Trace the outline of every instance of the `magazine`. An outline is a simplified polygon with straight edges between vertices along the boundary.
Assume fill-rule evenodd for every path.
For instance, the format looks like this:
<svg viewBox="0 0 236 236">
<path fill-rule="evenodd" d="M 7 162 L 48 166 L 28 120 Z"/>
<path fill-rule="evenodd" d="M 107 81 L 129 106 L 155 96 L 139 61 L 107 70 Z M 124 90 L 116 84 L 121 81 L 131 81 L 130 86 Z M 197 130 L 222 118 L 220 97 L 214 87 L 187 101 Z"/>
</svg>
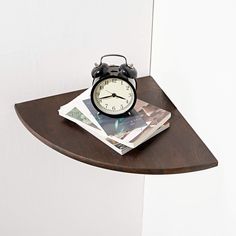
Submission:
<svg viewBox="0 0 236 236">
<path fill-rule="evenodd" d="M 80 112 L 84 114 L 84 116 L 88 117 L 93 124 L 100 129 L 104 136 L 108 136 L 112 139 L 125 145 L 132 147 L 129 143 L 129 141 L 140 134 L 144 129 L 148 127 L 148 124 L 141 119 L 140 117 L 135 115 L 135 112 L 133 112 L 131 117 L 127 120 L 133 121 L 133 126 L 129 128 L 127 124 L 125 129 L 124 129 L 126 122 L 124 122 L 127 118 L 118 119 L 99 114 L 92 105 L 88 108 L 85 104 L 84 101 L 90 100 L 90 94 L 91 88 L 89 88 L 70 102 L 60 108 L 61 114 L 64 114 L 70 111 L 75 107 L 79 108 Z M 112 135 L 105 133 L 108 132 L 109 134 L 109 127 L 114 126 L 113 133 Z M 107 128 L 105 131 L 103 127 Z M 110 132 L 112 134 L 112 128 Z M 86 103 L 89 104 L 89 102 Z"/>
<path fill-rule="evenodd" d="M 102 129 L 104 130 L 107 135 L 111 137 L 118 138 L 119 140 L 122 139 L 127 142 L 128 142 L 135 137 L 141 133 L 144 129 L 148 127 L 148 125 L 142 118 L 135 110 L 135 109 L 132 111 L 130 115 L 122 116 L 123 117 L 114 118 L 98 113 L 97 111 L 92 104 L 91 99 L 87 99 L 83 101 L 88 109 L 99 124 Z"/>
<path fill-rule="evenodd" d="M 90 99 L 83 100 L 83 101 L 92 115 L 110 138 L 118 142 L 133 148 L 137 147 L 141 143 L 170 119 L 171 113 L 158 107 L 152 105 L 139 99 L 137 99 L 135 106 L 131 114 L 125 117 L 118 118 L 114 118 L 106 116 L 102 114 L 98 114 L 96 110 L 93 106 Z M 142 135 L 142 137 L 138 136 Z"/>
<path fill-rule="evenodd" d="M 74 122 L 79 125 L 97 138 L 104 143 L 121 155 L 123 155 L 132 150 L 132 148 L 113 140 L 108 137 L 104 137 L 103 133 L 101 132 L 100 132 L 99 128 L 94 125 L 78 108 L 75 107 L 67 113 L 65 114 L 60 110 L 59 109 L 59 114 L 65 118 L 70 120 Z M 158 129 L 158 130 L 145 140 L 146 141 L 151 138 L 160 133 L 169 127 L 169 123 L 167 123 Z M 144 139 L 144 136 L 143 138 L 141 134 L 139 137 L 140 139 Z"/>
<path fill-rule="evenodd" d="M 138 99 L 133 110 L 132 109 L 131 114 L 124 117 L 116 118 L 109 117 L 99 113 L 97 111 L 93 106 L 90 99 L 90 94 L 91 88 L 89 88 L 70 102 L 60 107 L 59 111 L 59 115 L 76 123 L 108 145 L 117 147 L 120 146 L 119 150 L 127 148 L 134 148 L 136 147 L 151 137 L 152 137 L 170 126 L 165 123 L 171 118 L 171 113 L 158 107 Z"/>
</svg>

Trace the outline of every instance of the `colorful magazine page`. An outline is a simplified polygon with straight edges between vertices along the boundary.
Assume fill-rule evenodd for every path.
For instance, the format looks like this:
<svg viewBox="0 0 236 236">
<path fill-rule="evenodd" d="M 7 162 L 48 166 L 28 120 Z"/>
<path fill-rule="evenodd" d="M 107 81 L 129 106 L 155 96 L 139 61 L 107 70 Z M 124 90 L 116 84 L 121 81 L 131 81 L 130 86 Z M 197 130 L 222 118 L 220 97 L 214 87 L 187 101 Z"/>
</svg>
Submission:
<svg viewBox="0 0 236 236">
<path fill-rule="evenodd" d="M 84 105 L 83 100 L 89 99 L 90 97 L 91 88 L 89 88 L 86 90 L 78 96 L 68 103 L 60 107 L 60 111 L 63 111 L 65 114 L 66 110 L 67 112 L 75 107 L 76 107 L 87 117 L 89 117 L 90 121 L 97 127 L 101 130 L 100 131 L 104 133 L 105 136 L 106 134 L 105 132 L 100 125 L 91 113 L 87 108 L 85 104 Z"/>
<path fill-rule="evenodd" d="M 171 113 L 167 111 L 156 106 L 150 104 L 139 99 L 138 98 L 135 107 L 135 109 L 145 122 L 149 124 L 149 125 L 141 134 L 130 141 L 133 145 L 133 147 L 135 147 L 141 143 L 147 138 L 151 135 L 165 123 L 170 119 L 171 115 Z"/>
<path fill-rule="evenodd" d="M 98 127 L 91 122 L 77 107 L 74 107 L 73 109 L 69 111 L 66 115 L 69 116 L 74 119 L 78 121 L 80 121 L 84 123 L 86 125 L 99 130 Z"/>
</svg>

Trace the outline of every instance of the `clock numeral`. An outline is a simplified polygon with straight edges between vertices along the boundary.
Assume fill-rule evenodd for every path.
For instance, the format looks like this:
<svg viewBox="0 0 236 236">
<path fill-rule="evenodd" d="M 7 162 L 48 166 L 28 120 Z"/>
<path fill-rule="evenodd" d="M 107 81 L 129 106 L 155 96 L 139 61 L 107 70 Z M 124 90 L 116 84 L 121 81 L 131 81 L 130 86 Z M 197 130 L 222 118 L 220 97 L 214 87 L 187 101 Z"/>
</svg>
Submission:
<svg viewBox="0 0 236 236">
<path fill-rule="evenodd" d="M 123 85 L 123 80 L 121 80 L 121 85 Z"/>
<path fill-rule="evenodd" d="M 121 109 L 123 109 L 124 108 L 122 104 L 121 105 Z"/>
<path fill-rule="evenodd" d="M 126 90 L 129 90 L 130 86 L 126 86 Z"/>
<path fill-rule="evenodd" d="M 127 105 L 129 101 L 127 99 L 126 101 Z"/>
<path fill-rule="evenodd" d="M 106 109 L 108 106 L 108 104 L 105 104 Z"/>
<path fill-rule="evenodd" d="M 133 96 L 132 95 L 132 93 L 129 93 L 129 97 Z"/>
<path fill-rule="evenodd" d="M 102 99 L 98 99 L 98 102 L 101 103 L 102 101 Z"/>
<path fill-rule="evenodd" d="M 114 107 L 113 105 L 112 110 L 115 111 L 116 109 L 115 105 Z"/>
<path fill-rule="evenodd" d="M 116 81 L 118 80 L 113 78 L 112 81 L 114 83 L 118 82 Z"/>
<path fill-rule="evenodd" d="M 107 79 L 105 82 L 105 86 L 106 85 L 109 83 Z"/>
<path fill-rule="evenodd" d="M 100 86 L 100 90 L 101 90 L 105 87 L 102 86 Z"/>
</svg>

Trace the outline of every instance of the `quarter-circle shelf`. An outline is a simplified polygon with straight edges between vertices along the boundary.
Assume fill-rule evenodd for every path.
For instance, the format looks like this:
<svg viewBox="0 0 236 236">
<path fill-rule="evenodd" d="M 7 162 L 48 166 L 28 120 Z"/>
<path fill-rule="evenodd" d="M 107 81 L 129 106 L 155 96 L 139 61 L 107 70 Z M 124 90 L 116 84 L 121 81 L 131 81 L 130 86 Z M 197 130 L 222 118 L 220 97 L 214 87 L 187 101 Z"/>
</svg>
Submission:
<svg viewBox="0 0 236 236">
<path fill-rule="evenodd" d="M 182 173 L 201 170 L 217 166 L 218 164 L 217 160 L 191 127 L 186 121 L 178 110 L 152 78 L 149 76 L 138 79 L 138 89 L 137 93 L 139 98 L 172 112 L 171 127 L 167 130 L 151 139 L 123 156 L 121 156 L 90 134 L 75 124 L 62 118 L 58 114 L 58 110 L 60 106 L 65 104 L 80 94 L 83 90 L 76 91 L 57 95 L 26 102 L 15 104 L 15 109 L 19 118 L 28 130 L 42 142 L 61 153 L 76 160 L 95 166 L 118 171 L 143 174 L 167 174 Z"/>
</svg>

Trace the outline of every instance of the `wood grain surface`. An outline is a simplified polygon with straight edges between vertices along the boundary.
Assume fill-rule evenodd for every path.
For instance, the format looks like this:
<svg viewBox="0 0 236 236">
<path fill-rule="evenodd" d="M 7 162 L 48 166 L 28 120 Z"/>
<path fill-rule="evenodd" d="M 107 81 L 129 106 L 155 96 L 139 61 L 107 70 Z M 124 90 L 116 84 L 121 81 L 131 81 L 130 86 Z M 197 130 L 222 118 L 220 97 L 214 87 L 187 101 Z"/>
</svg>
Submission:
<svg viewBox="0 0 236 236">
<path fill-rule="evenodd" d="M 152 78 L 148 77 L 138 78 L 138 98 L 158 106 L 171 112 L 173 117 L 169 120 L 171 125 L 169 129 L 149 140 L 123 156 L 118 154 L 79 126 L 63 118 L 58 115 L 58 110 L 60 106 L 65 104 L 80 94 L 83 90 L 76 91 L 26 102 L 15 104 L 15 109 L 21 121 L 30 132 L 45 144 L 67 156 L 82 162 L 95 166 L 123 172 L 146 174 L 167 174 L 182 173 L 201 170 L 217 166 L 218 164 L 217 160 L 187 122 L 165 94 Z"/>
</svg>

